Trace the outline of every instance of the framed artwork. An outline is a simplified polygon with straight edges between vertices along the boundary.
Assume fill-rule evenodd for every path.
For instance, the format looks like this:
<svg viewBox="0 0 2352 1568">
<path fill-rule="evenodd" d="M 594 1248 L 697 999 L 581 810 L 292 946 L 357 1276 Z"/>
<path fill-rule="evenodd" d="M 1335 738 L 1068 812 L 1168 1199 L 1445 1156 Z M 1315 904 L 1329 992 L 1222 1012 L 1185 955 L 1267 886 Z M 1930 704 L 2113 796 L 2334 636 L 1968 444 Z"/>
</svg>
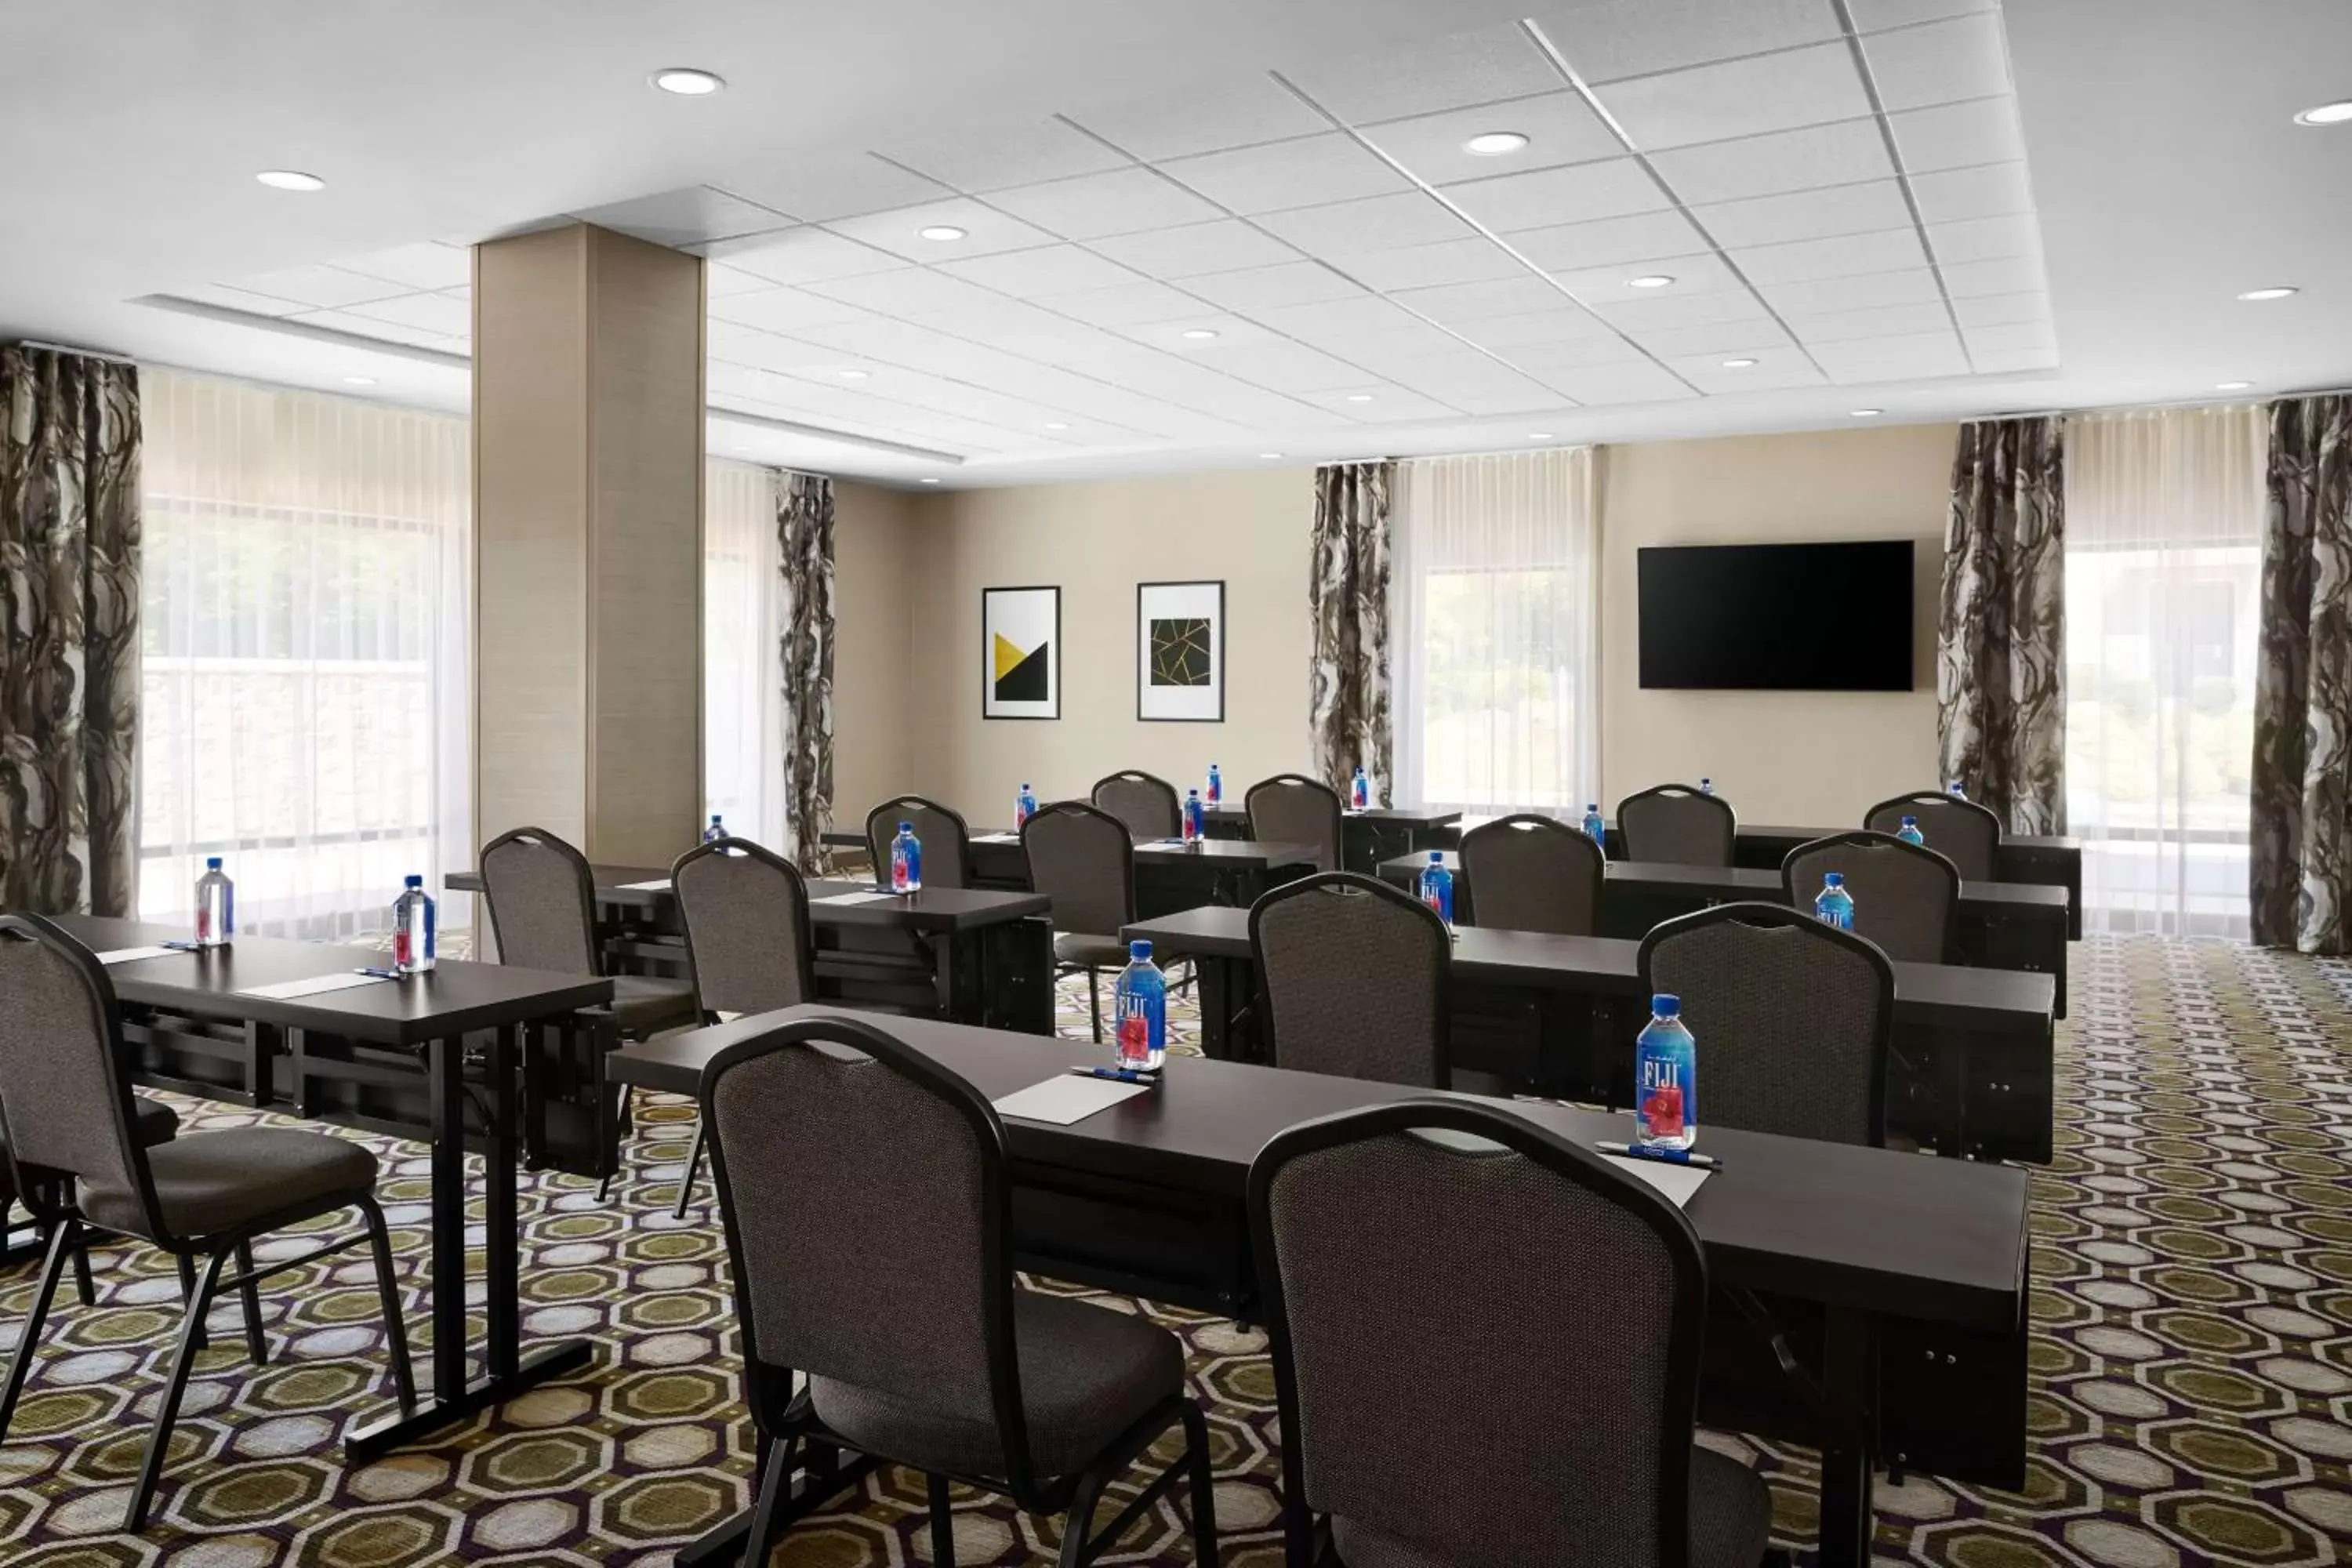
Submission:
<svg viewBox="0 0 2352 1568">
<path fill-rule="evenodd" d="M 1138 719 L 1142 721 L 1213 722 L 1223 721 L 1224 701 L 1224 582 L 1139 583 L 1138 589 Z"/>
<path fill-rule="evenodd" d="M 1058 586 L 984 588 L 982 613 L 984 672 L 983 719 L 1051 720 L 1059 719 L 1061 654 Z"/>
</svg>

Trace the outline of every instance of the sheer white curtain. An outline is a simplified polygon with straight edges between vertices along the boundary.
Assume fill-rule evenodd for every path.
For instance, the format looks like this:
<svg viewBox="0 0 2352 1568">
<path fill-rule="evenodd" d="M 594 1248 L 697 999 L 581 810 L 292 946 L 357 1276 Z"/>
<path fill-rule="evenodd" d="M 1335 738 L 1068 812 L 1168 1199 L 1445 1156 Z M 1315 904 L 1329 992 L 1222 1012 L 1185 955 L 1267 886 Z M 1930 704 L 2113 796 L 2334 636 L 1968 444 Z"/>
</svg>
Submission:
<svg viewBox="0 0 2352 1568">
<path fill-rule="evenodd" d="M 2249 785 L 2265 488 L 2266 424 L 2257 406 L 2116 413 L 2070 419 L 2066 468 L 2067 809 L 2071 831 L 2084 842 L 2084 929 L 2244 937 L 2248 934 Z"/>
<path fill-rule="evenodd" d="M 773 468 L 711 458 L 707 464 L 705 502 L 705 789 L 708 812 L 719 813 L 730 831 L 785 853 L 790 840 L 782 763 L 786 745 L 781 647 L 783 612 L 778 512 L 782 475 Z"/>
<path fill-rule="evenodd" d="M 442 875 L 470 866 L 470 475 L 466 419 L 151 368 L 143 372 L 142 697 L 139 722 L 140 913 L 149 919 L 189 920 L 205 856 L 220 855 L 236 885 L 238 928 L 248 933 L 333 938 L 386 927 L 404 874 L 425 875 L 452 930 L 470 923 L 470 898 L 441 894 Z"/>
<path fill-rule="evenodd" d="M 1505 455 L 1417 460 L 1402 464 L 1401 498 L 1393 532 L 1391 586 L 1391 699 L 1398 804 L 1448 808 L 1575 808 L 1595 793 L 1598 778 L 1597 528 L 1592 450 L 1580 447 Z"/>
</svg>

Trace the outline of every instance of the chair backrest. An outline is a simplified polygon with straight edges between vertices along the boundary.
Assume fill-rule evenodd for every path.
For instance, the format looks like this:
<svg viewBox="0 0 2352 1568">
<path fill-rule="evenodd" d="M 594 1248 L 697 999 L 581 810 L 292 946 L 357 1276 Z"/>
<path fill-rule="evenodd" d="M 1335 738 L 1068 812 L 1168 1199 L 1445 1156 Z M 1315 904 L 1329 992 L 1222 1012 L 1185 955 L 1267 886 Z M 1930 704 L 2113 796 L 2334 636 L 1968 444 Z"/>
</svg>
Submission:
<svg viewBox="0 0 2352 1568">
<path fill-rule="evenodd" d="M 866 830 L 869 851 L 877 880 L 887 885 L 890 876 L 890 847 L 901 822 L 909 822 L 922 847 L 922 879 L 925 888 L 963 889 L 971 886 L 969 832 L 964 817 L 951 808 L 919 796 L 905 795 L 877 806 L 867 815 Z"/>
<path fill-rule="evenodd" d="M 697 846 L 674 862 L 671 879 L 684 928 L 698 1006 L 703 1013 L 761 1014 L 815 1000 L 814 940 L 805 881 L 789 861 L 757 844 L 730 837 Z"/>
<path fill-rule="evenodd" d="M 1320 782 L 1302 775 L 1286 773 L 1258 782 L 1246 792 L 1244 802 L 1252 838 L 1262 843 L 1299 843 L 1316 847 L 1318 870 L 1337 871 L 1342 868 L 1342 805 L 1338 793 Z"/>
<path fill-rule="evenodd" d="M 1136 842 L 1143 842 L 1177 837 L 1181 833 L 1181 795 L 1172 784 L 1150 773 L 1129 769 L 1105 777 L 1092 787 L 1092 805 L 1123 822 Z"/>
<path fill-rule="evenodd" d="M 1935 850 L 1911 845 L 1886 834 L 1858 830 L 1811 841 L 1790 851 L 1781 865 L 1784 893 L 1791 906 L 1810 911 L 1828 872 L 1843 873 L 1855 906 L 1853 929 L 1895 960 L 1936 963 L 1949 962 L 1957 930 L 1960 877 L 1953 862 Z"/>
<path fill-rule="evenodd" d="M 1898 831 L 1903 816 L 1914 816 L 1927 847 L 1951 860 L 1965 880 L 1993 880 L 1995 856 L 2003 836 L 2001 819 L 1987 806 L 1937 791 L 1920 791 L 1885 801 L 1872 807 L 1865 816 L 1864 828 L 1891 835 Z"/>
<path fill-rule="evenodd" d="M 567 842 L 538 827 L 520 827 L 496 837 L 483 849 L 480 867 L 484 897 L 501 963 L 573 974 L 602 973 L 594 929 L 594 890 L 593 875 L 583 854 Z"/>
<path fill-rule="evenodd" d="M 700 1089 L 747 1362 L 789 1379 L 790 1371 L 841 1381 L 961 1423 L 993 1426 L 1005 1439 L 1005 1476 L 1023 1488 L 1032 1476 L 1013 1344 L 1005 1133 L 994 1109 L 974 1087 L 866 1019 L 831 1016 L 787 1023 L 721 1050 L 702 1071 Z"/>
<path fill-rule="evenodd" d="M 1475 924 L 1481 927 L 1582 936 L 1597 931 L 1605 860 L 1600 847 L 1580 829 L 1543 816 L 1518 813 L 1482 824 L 1461 837 L 1460 862 L 1467 881 Z"/>
<path fill-rule="evenodd" d="M 1737 824 L 1735 810 L 1720 796 L 1704 794 L 1693 786 L 1669 784 L 1640 791 L 1618 803 L 1617 822 L 1627 860 L 1728 867 L 1732 864 Z"/>
<path fill-rule="evenodd" d="M 1127 825 L 1108 812 L 1079 802 L 1055 802 L 1040 807 L 1022 828 L 1022 841 L 1031 889 L 1052 900 L 1051 920 L 1057 931 L 1115 938 L 1134 918 L 1134 843 Z"/>
<path fill-rule="evenodd" d="M 144 1224 L 140 1234 L 160 1240 L 166 1236 L 136 1126 L 132 1097 L 121 1065 L 120 1010 L 110 979 L 92 952 L 51 921 L 38 915 L 0 914 L 0 1119 L 5 1119 L 8 1159 L 16 1193 L 37 1215 L 47 1211 L 41 1188 L 60 1175 L 89 1180 L 135 1194 Z"/>
<path fill-rule="evenodd" d="M 1281 1068 L 1427 1088 L 1449 1088 L 1451 938 L 1441 917 L 1411 896 L 1375 879 L 1344 872 L 1320 872 L 1279 887 L 1260 897 L 1250 911 L 1249 929 L 1269 1061 Z"/>
<path fill-rule="evenodd" d="M 1644 936 L 1636 954 L 1642 984 L 1648 992 L 1675 994 L 1703 1063 L 1699 1114 L 1704 1124 L 1876 1147 L 1884 1142 L 1885 1077 L 1895 987 L 1888 959 L 1871 943 L 1788 906 L 1737 901 L 1664 921 Z"/>
<path fill-rule="evenodd" d="M 1535 1563 L 1687 1564 L 1689 1476 L 1707 1288 L 1705 1258 L 1688 1219 L 1653 1190 L 1572 1142 L 1497 1105 L 1432 1099 L 1350 1111 L 1286 1130 L 1254 1159 L 1246 1194 L 1277 1392 L 1286 1534 L 1302 1542 L 1316 1512 L 1330 1515 L 1334 1542 L 1348 1562 L 1444 1563 L 1455 1568 L 1517 1568 Z"/>
</svg>

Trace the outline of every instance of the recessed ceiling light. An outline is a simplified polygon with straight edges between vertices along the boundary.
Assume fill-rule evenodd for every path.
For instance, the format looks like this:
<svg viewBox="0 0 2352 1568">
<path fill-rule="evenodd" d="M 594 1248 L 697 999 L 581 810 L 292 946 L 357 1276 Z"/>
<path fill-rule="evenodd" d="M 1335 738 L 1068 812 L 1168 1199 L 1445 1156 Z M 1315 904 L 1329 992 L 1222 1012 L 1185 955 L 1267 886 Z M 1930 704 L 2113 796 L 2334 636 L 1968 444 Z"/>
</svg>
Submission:
<svg viewBox="0 0 2352 1568">
<path fill-rule="evenodd" d="M 1194 341 L 1205 341 L 1214 339 L 1220 335 L 1217 331 L 1209 329 L 1192 329 L 1183 331 L 1181 335 L 1185 339 Z"/>
<path fill-rule="evenodd" d="M 2290 297 L 2299 292 L 2299 288 L 2292 286 L 2270 286 L 2242 292 L 2236 298 L 2242 301 L 2257 302 L 2274 300 Z"/>
<path fill-rule="evenodd" d="M 1880 416 L 1884 411 L 1876 408 L 1864 408 L 1851 411 L 1852 416 L 1857 418 L 1871 418 Z"/>
<path fill-rule="evenodd" d="M 846 380 L 858 380 L 869 378 L 870 373 L 861 369 L 846 369 L 837 372 L 839 378 Z"/>
<path fill-rule="evenodd" d="M 1070 428 L 1069 423 L 1055 421 L 1045 423 L 1043 427 L 1049 431 L 1065 431 Z"/>
<path fill-rule="evenodd" d="M 1724 360 L 1721 363 L 1722 368 L 1738 370 L 1755 367 L 1759 362 L 1754 358 L 1741 357 Z"/>
<path fill-rule="evenodd" d="M 1277 460 L 1285 457 L 1283 453 L 1272 451 L 1259 453 L 1260 459 L 1270 460 Z"/>
<path fill-rule="evenodd" d="M 690 68 L 672 68 L 657 71 L 651 77 L 652 84 L 663 91 L 682 96 L 707 96 L 721 90 L 726 85 L 723 79 L 712 72 Z"/>
<path fill-rule="evenodd" d="M 926 477 L 919 479 L 920 483 L 926 485 L 936 485 L 940 483 L 940 479 L 934 477 Z"/>
<path fill-rule="evenodd" d="M 2294 115 L 2295 123 L 2309 126 L 2325 126 L 2352 122 L 2352 99 L 2319 105 Z"/>
<path fill-rule="evenodd" d="M 2248 390 L 2252 384 L 2250 381 L 2228 381 L 2215 384 L 2215 390 L 2230 392 Z"/>
<path fill-rule="evenodd" d="M 1347 395 L 1346 401 L 1352 403 L 1368 403 L 1374 400 L 1373 395 L 1366 394 Z"/>
<path fill-rule="evenodd" d="M 1627 287 L 1646 289 L 1661 289 L 1671 285 L 1676 280 L 1670 275 L 1646 275 L 1628 279 Z"/>
<path fill-rule="evenodd" d="M 1538 441 L 1547 441 L 1556 438 L 1552 432 L 1533 432 L 1528 435 L 1528 439 Z"/>
<path fill-rule="evenodd" d="M 266 170 L 256 174 L 256 180 L 271 188 L 293 192 L 315 192 L 324 188 L 324 179 L 308 173 L 289 170 Z"/>
<path fill-rule="evenodd" d="M 960 226 L 949 225 L 934 225 L 926 226 L 919 230 L 919 237 L 927 240 L 938 242 L 954 242 L 967 237 L 967 231 Z"/>
<path fill-rule="evenodd" d="M 1513 132 L 1494 132 L 1475 136 L 1464 144 L 1466 152 L 1478 156 L 1496 156 L 1507 154 L 1524 149 L 1528 143 L 1529 138 L 1524 134 Z"/>
<path fill-rule="evenodd" d="M 358 386 L 370 386 L 377 384 L 376 378 L 363 375 L 347 375 L 342 378 L 344 384 Z"/>
</svg>

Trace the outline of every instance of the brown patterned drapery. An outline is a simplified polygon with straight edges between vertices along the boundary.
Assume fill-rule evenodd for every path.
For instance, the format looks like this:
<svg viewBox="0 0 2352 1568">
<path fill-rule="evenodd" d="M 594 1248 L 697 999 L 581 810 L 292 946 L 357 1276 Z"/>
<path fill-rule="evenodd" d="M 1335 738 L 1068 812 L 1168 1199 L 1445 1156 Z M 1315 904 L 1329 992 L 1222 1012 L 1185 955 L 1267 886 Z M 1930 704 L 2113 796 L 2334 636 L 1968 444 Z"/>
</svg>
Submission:
<svg viewBox="0 0 2352 1568">
<path fill-rule="evenodd" d="M 2263 574 L 2251 794 L 2251 925 L 2254 942 L 2313 953 L 2342 954 L 2352 949 L 2347 906 L 2352 906 L 2352 396 L 2335 395 L 2277 401 L 2272 405 L 2267 472 L 2268 512 Z"/>
<path fill-rule="evenodd" d="M 782 589 L 781 653 L 786 728 L 782 774 L 792 858 L 807 873 L 829 872 L 833 857 L 823 837 L 831 827 L 834 781 L 835 503 L 830 478 L 790 471 L 780 476 L 778 519 Z"/>
<path fill-rule="evenodd" d="M 1318 468 L 1310 565 L 1311 652 L 1309 733 L 1312 773 L 1344 793 L 1357 766 L 1366 769 L 1376 805 L 1388 804 L 1392 760 L 1389 645 L 1389 595 L 1394 463 L 1380 461 Z"/>
<path fill-rule="evenodd" d="M 2053 834 L 2064 832 L 2063 447 L 2062 422 L 2056 416 L 1970 422 L 1962 426 L 1958 439 L 1945 547 L 1937 648 L 1938 735 L 1942 782 L 1961 781 L 1970 797 L 1993 809 L 2011 833 Z"/>
<path fill-rule="evenodd" d="M 48 913 L 131 914 L 134 904 L 134 765 L 140 668 L 141 429 L 137 368 L 126 363 L 26 346 L 0 346 L 0 909 Z"/>
</svg>

